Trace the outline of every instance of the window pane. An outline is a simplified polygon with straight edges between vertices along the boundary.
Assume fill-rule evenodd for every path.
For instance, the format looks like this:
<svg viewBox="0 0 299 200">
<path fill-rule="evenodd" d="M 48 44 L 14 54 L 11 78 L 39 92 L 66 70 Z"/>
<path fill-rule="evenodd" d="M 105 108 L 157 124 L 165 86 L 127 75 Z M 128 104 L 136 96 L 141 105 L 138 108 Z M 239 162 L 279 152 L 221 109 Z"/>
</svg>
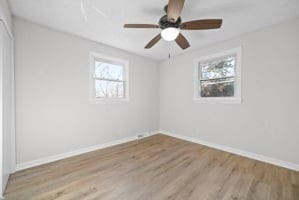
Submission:
<svg viewBox="0 0 299 200">
<path fill-rule="evenodd" d="M 224 79 L 201 81 L 200 80 L 201 93 L 201 97 L 233 97 L 234 95 L 234 79 L 232 78 L 224 78 Z"/>
<path fill-rule="evenodd" d="M 108 63 L 102 62 L 95 61 L 95 76 L 98 78 L 113 80 L 123 80 L 123 66 L 116 65 Z"/>
<path fill-rule="evenodd" d="M 211 61 L 200 63 L 201 75 L 202 79 L 212 79 L 229 77 L 233 77 L 235 74 L 235 57 L 231 56 L 232 57 L 229 57 L 218 59 Z"/>
<path fill-rule="evenodd" d="M 124 98 L 124 82 L 109 81 L 101 80 L 95 80 L 96 98 Z"/>
</svg>

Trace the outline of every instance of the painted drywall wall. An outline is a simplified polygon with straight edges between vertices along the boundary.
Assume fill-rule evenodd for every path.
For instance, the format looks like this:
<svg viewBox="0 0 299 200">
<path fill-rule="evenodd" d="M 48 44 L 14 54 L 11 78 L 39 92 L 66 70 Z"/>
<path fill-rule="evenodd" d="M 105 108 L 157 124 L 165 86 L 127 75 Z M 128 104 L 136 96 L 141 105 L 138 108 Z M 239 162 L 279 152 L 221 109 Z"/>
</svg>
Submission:
<svg viewBox="0 0 299 200">
<path fill-rule="evenodd" d="M 213 143 L 267 156 L 281 160 L 299 164 L 298 151 L 298 107 L 299 97 L 296 88 L 298 84 L 298 63 L 297 59 L 299 55 L 298 45 L 299 19 L 291 21 L 246 35 L 199 50 L 187 53 L 160 63 L 160 70 L 157 63 L 123 51 L 39 26 L 17 18 L 14 22 L 14 29 L 16 36 L 17 121 L 17 162 L 20 163 L 76 150 L 132 136 L 139 133 L 160 129 L 185 136 L 200 139 Z M 201 104 L 193 101 L 193 60 L 198 57 L 215 53 L 241 46 L 243 50 L 242 79 L 243 104 Z M 130 60 L 130 102 L 126 104 L 101 105 L 89 103 L 89 66 L 88 51 L 92 51 Z"/>
<path fill-rule="evenodd" d="M 159 94 L 158 90 L 159 80 L 159 72 L 158 63 L 111 47 L 52 30 L 20 19 L 14 18 L 15 47 L 16 89 L 16 123 L 17 163 L 21 163 L 76 150 L 124 138 L 131 137 L 139 133 L 157 130 L 159 126 Z M 130 66 L 130 101 L 126 103 L 104 104 L 91 104 L 89 100 L 89 51 L 129 60 Z"/>
<path fill-rule="evenodd" d="M 299 82 L 299 36 L 299 19 L 290 21 L 252 33 L 199 50 L 184 54 L 161 63 L 160 74 L 160 128 L 173 133 L 222 145 L 267 156 L 289 162 L 299 164 L 299 116 L 299 92 L 298 88 Z M 206 104 L 194 102 L 193 97 L 194 67 L 193 61 L 198 57 L 208 55 L 239 46 L 242 46 L 242 104 L 218 104 L 214 103 Z"/>
</svg>

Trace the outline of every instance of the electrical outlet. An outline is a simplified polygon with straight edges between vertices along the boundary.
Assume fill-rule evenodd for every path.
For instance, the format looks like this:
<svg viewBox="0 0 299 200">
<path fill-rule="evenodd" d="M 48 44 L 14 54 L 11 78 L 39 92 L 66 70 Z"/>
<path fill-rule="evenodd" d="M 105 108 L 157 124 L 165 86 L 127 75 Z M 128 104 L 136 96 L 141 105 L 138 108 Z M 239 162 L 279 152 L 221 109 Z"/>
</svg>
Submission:
<svg viewBox="0 0 299 200">
<path fill-rule="evenodd" d="M 137 134 L 137 139 L 140 139 L 144 137 L 144 135 L 140 134 L 138 136 Z"/>
</svg>

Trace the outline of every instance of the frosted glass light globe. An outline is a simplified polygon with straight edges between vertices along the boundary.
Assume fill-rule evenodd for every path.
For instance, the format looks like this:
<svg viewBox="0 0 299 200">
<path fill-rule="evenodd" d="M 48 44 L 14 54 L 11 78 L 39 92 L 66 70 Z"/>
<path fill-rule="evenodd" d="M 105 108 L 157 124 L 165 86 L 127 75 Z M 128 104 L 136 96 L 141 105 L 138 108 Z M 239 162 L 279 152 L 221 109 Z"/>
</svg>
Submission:
<svg viewBox="0 0 299 200">
<path fill-rule="evenodd" d="M 179 34 L 179 30 L 177 28 L 169 27 L 170 28 L 166 28 L 161 31 L 161 35 L 164 40 L 168 41 L 172 41 L 176 39 Z"/>
</svg>

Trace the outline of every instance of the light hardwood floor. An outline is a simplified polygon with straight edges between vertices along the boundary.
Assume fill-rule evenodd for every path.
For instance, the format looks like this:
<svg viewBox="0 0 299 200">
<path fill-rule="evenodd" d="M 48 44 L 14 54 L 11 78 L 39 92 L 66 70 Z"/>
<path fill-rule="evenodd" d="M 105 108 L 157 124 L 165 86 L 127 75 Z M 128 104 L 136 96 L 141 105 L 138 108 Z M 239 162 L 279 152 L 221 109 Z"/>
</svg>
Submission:
<svg viewBox="0 0 299 200">
<path fill-rule="evenodd" d="M 48 200 L 52 199 L 67 200 L 103 200 L 162 200 L 166 199 L 191 200 L 299 200 L 299 176 L 298 172 L 293 171 L 210 148 L 163 135 L 156 135 L 148 138 L 100 150 L 17 172 L 10 177 L 5 196 L 7 200 L 18 200 L 41 199 Z"/>
</svg>

